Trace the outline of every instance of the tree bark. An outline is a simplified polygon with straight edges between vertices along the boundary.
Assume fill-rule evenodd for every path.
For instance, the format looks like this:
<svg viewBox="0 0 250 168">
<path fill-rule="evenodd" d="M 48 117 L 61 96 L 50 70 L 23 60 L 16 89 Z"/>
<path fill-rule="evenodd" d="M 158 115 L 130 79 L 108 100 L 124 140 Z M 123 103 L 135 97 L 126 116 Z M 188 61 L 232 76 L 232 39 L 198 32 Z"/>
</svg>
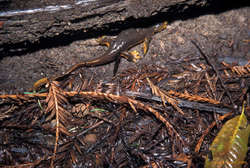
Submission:
<svg viewBox="0 0 250 168">
<path fill-rule="evenodd" d="M 92 31 L 101 28 L 106 27 L 114 23 L 122 22 L 132 17 L 132 18 L 136 19 L 149 17 L 158 13 L 167 11 L 173 9 L 182 10 L 190 5 L 202 6 L 207 1 L 197 0 L 100 0 L 96 1 L 92 0 L 84 1 L 75 1 L 73 3 L 58 5 L 50 5 L 31 9 L 15 10 L 0 12 L 0 52 L 6 47 L 29 43 L 30 44 L 35 43 L 39 43 L 39 40 L 49 38 L 55 38 L 60 35 L 66 35 L 78 31 L 82 31 L 86 33 L 90 30 Z M 11 1 L 9 0 L 0 0 L 3 1 Z M 177 6 L 181 8 L 176 8 Z"/>
</svg>

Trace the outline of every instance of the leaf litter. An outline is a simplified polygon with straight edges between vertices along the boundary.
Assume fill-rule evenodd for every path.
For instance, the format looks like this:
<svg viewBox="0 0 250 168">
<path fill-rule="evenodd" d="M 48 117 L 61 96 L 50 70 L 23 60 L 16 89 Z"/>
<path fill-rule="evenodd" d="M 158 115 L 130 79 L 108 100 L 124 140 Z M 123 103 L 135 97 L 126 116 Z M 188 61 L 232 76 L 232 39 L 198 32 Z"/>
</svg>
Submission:
<svg viewBox="0 0 250 168">
<path fill-rule="evenodd" d="M 50 81 L 42 92 L 24 94 L 0 95 L 0 166 L 15 167 L 104 167 L 166 167 L 170 166 L 179 167 L 193 167 L 204 166 L 206 157 L 209 157 L 210 145 L 225 121 L 238 115 L 242 102 L 246 100 L 245 114 L 249 117 L 249 85 L 248 81 L 250 76 L 249 65 L 235 65 L 222 62 L 219 66 L 210 61 L 204 53 L 198 48 L 202 56 L 204 56 L 204 61 L 191 62 L 193 64 L 180 63 L 178 71 L 153 65 L 143 65 L 137 68 L 130 68 L 120 73 L 109 82 L 96 81 L 94 75 L 89 79 L 85 77 L 88 70 L 76 72 L 62 81 Z M 247 166 L 248 160 L 240 159 L 244 161 L 242 165 Z M 245 117 L 244 122 L 248 124 Z"/>
</svg>

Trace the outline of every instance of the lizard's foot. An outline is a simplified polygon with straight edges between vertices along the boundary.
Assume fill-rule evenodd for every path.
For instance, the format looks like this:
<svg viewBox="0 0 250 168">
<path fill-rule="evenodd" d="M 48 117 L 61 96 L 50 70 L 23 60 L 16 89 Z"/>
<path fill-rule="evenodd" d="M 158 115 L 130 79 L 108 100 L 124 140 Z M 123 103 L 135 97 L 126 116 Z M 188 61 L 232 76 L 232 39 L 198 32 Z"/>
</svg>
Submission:
<svg viewBox="0 0 250 168">
<path fill-rule="evenodd" d="M 33 84 L 33 89 L 32 87 L 33 91 L 38 91 L 41 87 L 49 82 L 49 79 L 45 77 L 45 78 L 40 79 Z"/>
<path fill-rule="evenodd" d="M 137 62 L 140 58 L 141 60 L 141 56 L 140 56 L 138 51 L 134 50 L 135 51 L 127 52 L 123 52 L 122 51 L 121 56 L 131 62 Z"/>
<path fill-rule="evenodd" d="M 132 56 L 133 57 L 132 60 L 134 62 L 136 62 L 143 57 L 140 56 L 138 51 L 134 50 L 134 51 L 129 52 Z"/>
</svg>

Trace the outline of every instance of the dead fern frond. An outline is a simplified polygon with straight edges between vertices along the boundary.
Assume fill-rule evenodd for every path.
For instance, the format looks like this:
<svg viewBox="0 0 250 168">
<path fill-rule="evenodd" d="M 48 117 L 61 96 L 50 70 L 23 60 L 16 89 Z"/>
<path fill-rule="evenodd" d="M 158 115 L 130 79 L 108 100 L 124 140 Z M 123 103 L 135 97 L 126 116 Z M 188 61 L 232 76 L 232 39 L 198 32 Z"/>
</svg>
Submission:
<svg viewBox="0 0 250 168">
<path fill-rule="evenodd" d="M 152 93 L 157 96 L 161 97 L 162 101 L 164 106 L 166 106 L 166 102 L 167 102 L 173 106 L 180 114 L 184 115 L 184 113 L 178 106 L 178 101 L 170 97 L 166 94 L 167 93 L 163 91 L 152 83 L 149 79 L 148 77 L 147 80 L 152 90 Z"/>
<path fill-rule="evenodd" d="M 147 111 L 151 113 L 159 120 L 164 123 L 164 124 L 168 130 L 170 136 L 175 137 L 173 136 L 177 137 L 178 141 L 182 143 L 183 144 L 185 144 L 182 138 L 181 137 L 171 124 L 158 112 L 153 108 L 152 107 L 137 100 L 135 100 L 126 96 L 121 96 L 112 94 L 108 94 L 99 92 L 65 92 L 65 96 L 66 95 L 71 97 L 77 95 L 85 97 L 89 97 L 97 99 L 109 100 L 110 102 L 124 104 L 128 104 L 136 113 L 136 109 L 141 109 L 139 110 Z"/>
<path fill-rule="evenodd" d="M 146 79 L 146 78 L 150 78 L 153 82 L 158 82 L 166 78 L 169 74 L 167 69 L 154 65 L 142 65 L 142 68 L 133 68 L 127 69 L 127 70 L 120 73 L 117 77 L 121 79 L 121 86 L 132 91 L 138 91 L 138 89 L 145 87 Z"/>
<path fill-rule="evenodd" d="M 64 104 L 68 103 L 63 90 L 61 90 L 58 86 L 58 82 L 54 81 L 50 83 L 50 87 L 48 95 L 46 99 L 46 102 L 48 105 L 45 111 L 48 115 L 49 114 L 46 119 L 46 121 L 50 121 L 54 118 L 55 118 L 56 124 L 55 123 L 56 136 L 53 156 L 51 160 L 51 165 L 49 166 L 53 167 L 53 163 L 56 156 L 58 140 L 59 140 L 59 136 L 60 132 L 62 133 L 70 136 L 70 134 L 65 127 L 66 123 L 67 125 L 70 117 L 70 113 L 67 112 L 63 107 Z"/>
<path fill-rule="evenodd" d="M 225 67 L 227 68 L 224 71 L 224 75 L 228 78 L 245 77 L 249 77 L 250 75 L 250 61 L 248 61 L 248 63 L 246 65 L 242 66 L 238 66 L 229 64 L 223 61 L 223 62 L 220 63 Z"/>
<path fill-rule="evenodd" d="M 218 79 L 220 82 L 223 89 L 227 95 L 230 101 L 233 106 L 233 107 L 237 107 L 234 102 L 232 98 L 232 95 L 231 94 L 225 85 L 225 84 L 216 66 L 215 65 L 214 61 L 202 51 L 200 47 L 193 41 L 191 39 L 191 41 L 198 50 L 202 56 L 203 56 L 205 60 L 208 64 L 209 65 L 211 66 L 213 70 L 216 74 Z"/>
<path fill-rule="evenodd" d="M 34 93 L 30 94 L 17 94 L 13 95 L 15 94 L 10 94 L 0 95 L 0 99 L 9 99 L 17 101 L 22 101 L 27 100 L 38 97 L 47 97 L 48 93 Z"/>
<path fill-rule="evenodd" d="M 232 70 L 232 72 L 236 73 L 236 74 L 241 76 L 244 75 L 250 75 L 250 65 L 246 65 L 244 66 L 233 66 L 231 70 Z"/>
<path fill-rule="evenodd" d="M 67 114 L 69 114 L 58 104 L 58 96 L 55 95 L 61 94 L 60 95 L 59 97 L 73 97 L 77 95 L 94 99 L 98 99 L 107 100 L 114 103 L 127 104 L 136 112 L 136 109 L 138 109 L 152 113 L 157 119 L 164 123 L 164 124 L 167 128 L 169 133 L 172 137 L 174 136 L 183 144 L 185 144 L 182 138 L 181 137 L 171 124 L 158 112 L 150 106 L 139 101 L 133 99 L 126 96 L 121 96 L 112 94 L 108 94 L 99 92 L 78 92 L 74 91 L 68 92 L 64 92 L 59 88 L 57 87 L 56 83 L 52 84 L 49 93 L 37 94 L 29 95 L 30 98 L 37 97 L 43 97 L 47 96 L 47 101 L 49 105 L 46 111 L 50 111 L 50 113 L 53 113 L 53 111 L 57 110 L 57 117 L 60 122 L 60 117 L 62 113 Z M 18 95 L 5 95 L 5 98 L 12 97 L 18 98 Z M 57 122 L 58 126 L 58 130 L 63 130 L 61 129 L 63 125 Z M 50 101 L 54 101 L 57 100 L 56 102 L 48 102 Z M 56 112 L 54 112 L 54 115 L 56 115 Z M 63 102 L 62 100 L 59 102 Z M 65 100 L 67 99 L 62 99 Z M 59 111 L 62 110 L 64 111 Z M 58 134 L 59 136 L 59 131 Z"/>
<path fill-rule="evenodd" d="M 187 93 L 181 93 L 171 90 L 167 92 L 168 94 L 179 98 L 186 99 L 190 101 L 205 102 L 213 104 L 220 104 L 220 101 L 216 101 L 218 100 L 208 98 L 202 97 L 198 95 L 192 95 L 186 92 Z"/>
</svg>

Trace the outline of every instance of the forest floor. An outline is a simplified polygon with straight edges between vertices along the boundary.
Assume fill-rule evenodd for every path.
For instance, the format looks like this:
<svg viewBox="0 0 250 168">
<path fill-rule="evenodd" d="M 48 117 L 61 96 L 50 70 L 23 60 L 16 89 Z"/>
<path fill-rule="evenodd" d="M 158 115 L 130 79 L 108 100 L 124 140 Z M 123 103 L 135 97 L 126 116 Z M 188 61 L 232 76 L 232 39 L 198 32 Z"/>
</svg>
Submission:
<svg viewBox="0 0 250 168">
<path fill-rule="evenodd" d="M 113 77 L 113 63 L 97 67 L 80 69 L 66 81 L 61 81 L 61 87 L 57 89 L 57 83 L 52 83 L 44 96 L 40 95 L 25 99 L 18 97 L 10 99 L 0 99 L 0 144 L 5 144 L 4 146 L 0 145 L 0 165 L 17 165 L 29 162 L 42 167 L 48 163 L 59 165 L 65 163 L 79 167 L 133 167 L 153 166 L 166 167 L 186 167 L 190 162 L 193 167 L 203 166 L 209 146 L 223 124 L 229 119 L 240 113 L 244 96 L 247 97 L 247 107 L 245 112 L 248 119 L 250 115 L 249 100 L 250 72 L 249 68 L 250 54 L 250 7 L 245 7 L 214 14 L 208 14 L 193 18 L 171 21 L 165 30 L 154 35 L 152 39 L 148 53 L 135 64 L 122 59 L 117 75 Z M 3 57 L 0 61 L 0 94 L 21 94 L 29 90 L 36 81 L 44 77 L 50 77 L 64 72 L 73 65 L 87 59 L 102 55 L 107 49 L 103 46 L 98 45 L 96 40 L 104 34 L 96 34 L 96 37 L 75 41 L 68 45 L 46 48 L 21 55 Z M 53 97 L 52 90 L 62 92 L 61 97 L 67 97 L 67 101 L 61 101 L 64 110 L 57 112 L 47 108 L 48 103 L 53 110 L 56 102 L 52 102 L 53 106 L 44 97 Z M 204 101 L 207 108 L 219 108 L 214 100 L 218 101 L 223 105 L 221 112 L 213 112 L 203 108 L 201 104 L 196 104 L 197 109 L 188 107 L 188 94 L 208 98 L 203 100 L 199 97 L 194 100 L 195 102 Z M 179 109 L 165 97 L 168 103 L 166 107 L 160 103 L 163 89 L 164 94 L 176 100 L 181 99 L 181 92 L 184 105 Z M 60 122 L 67 131 L 58 129 L 60 134 L 55 136 L 56 114 L 63 114 L 67 110 L 73 117 L 65 113 L 64 119 Z M 197 146 L 199 140 L 207 128 L 211 126 L 214 120 L 217 121 L 214 128 L 209 130 L 198 151 Z M 208 62 L 191 41 L 194 41 L 209 58 Z M 151 89 L 160 89 L 153 95 L 160 98 L 157 103 L 151 96 Z M 223 82 L 227 89 L 225 89 L 213 67 L 209 64 L 214 65 L 220 73 Z M 79 98 L 75 92 L 79 93 L 81 91 L 92 92 Z M 59 135 L 57 152 L 54 156 L 54 144 Z M 173 127 L 169 126 L 159 115 L 164 116 Z M 137 45 L 134 49 L 141 51 L 142 45 Z M 113 94 L 109 97 L 95 93 Z M 41 98 L 41 109 L 36 100 Z M 249 149 L 246 162 L 250 163 Z M 229 118 L 225 119 L 221 116 L 227 114 Z M 236 113 L 228 114 L 237 108 Z M 112 37 L 118 34 L 107 34 Z M 185 115 L 180 114 L 183 110 Z"/>
</svg>

